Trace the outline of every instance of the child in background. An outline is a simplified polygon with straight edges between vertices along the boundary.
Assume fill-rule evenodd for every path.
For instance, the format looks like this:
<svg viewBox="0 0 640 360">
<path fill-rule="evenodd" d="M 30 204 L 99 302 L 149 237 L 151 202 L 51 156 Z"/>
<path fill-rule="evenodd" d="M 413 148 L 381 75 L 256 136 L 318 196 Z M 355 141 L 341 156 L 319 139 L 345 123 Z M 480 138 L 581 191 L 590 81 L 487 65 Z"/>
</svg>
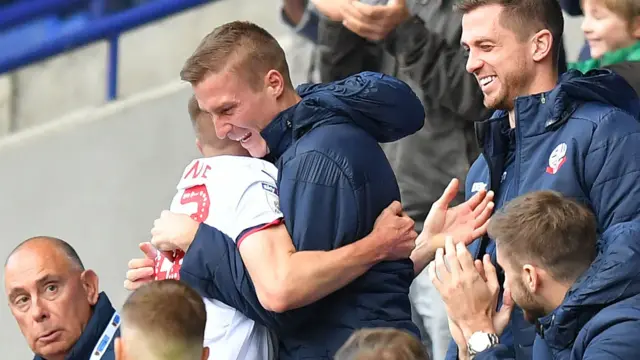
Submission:
<svg viewBox="0 0 640 360">
<path fill-rule="evenodd" d="M 640 61 L 640 0 L 582 0 L 582 6 L 585 17 L 581 26 L 589 45 L 592 59 L 586 61 L 568 64 L 569 69 L 577 69 L 584 73 L 590 70 L 628 61 Z"/>
</svg>

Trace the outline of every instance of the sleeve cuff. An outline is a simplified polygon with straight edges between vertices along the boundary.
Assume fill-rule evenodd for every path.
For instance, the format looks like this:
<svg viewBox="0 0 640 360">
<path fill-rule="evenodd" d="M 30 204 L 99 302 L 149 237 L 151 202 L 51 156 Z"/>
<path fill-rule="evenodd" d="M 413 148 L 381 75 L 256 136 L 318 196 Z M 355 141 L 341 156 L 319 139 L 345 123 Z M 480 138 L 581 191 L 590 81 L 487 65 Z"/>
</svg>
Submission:
<svg viewBox="0 0 640 360">
<path fill-rule="evenodd" d="M 293 23 L 291 19 L 287 15 L 282 7 L 280 13 L 282 19 L 284 23 L 290 27 L 296 33 L 306 38 L 314 43 L 317 43 L 318 35 L 319 15 L 308 6 L 307 7 L 301 19 L 297 25 Z"/>
</svg>

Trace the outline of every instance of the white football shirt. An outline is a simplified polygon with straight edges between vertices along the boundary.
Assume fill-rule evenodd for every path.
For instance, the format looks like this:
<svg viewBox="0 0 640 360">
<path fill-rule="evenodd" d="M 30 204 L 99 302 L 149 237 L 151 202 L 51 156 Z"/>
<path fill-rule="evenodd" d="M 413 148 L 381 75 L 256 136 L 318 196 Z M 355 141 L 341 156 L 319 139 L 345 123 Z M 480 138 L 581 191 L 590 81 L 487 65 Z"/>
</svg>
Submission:
<svg viewBox="0 0 640 360">
<path fill-rule="evenodd" d="M 172 212 L 188 214 L 194 219 L 216 228 L 227 235 L 239 245 L 242 240 L 250 234 L 282 221 L 283 215 L 279 208 L 279 199 L 276 184 L 277 170 L 274 165 L 265 161 L 249 157 L 229 156 L 216 156 L 216 157 L 196 159 L 187 166 L 177 186 L 177 191 L 170 208 Z M 204 345 L 210 348 L 209 360 L 255 360 L 274 359 L 274 342 L 268 329 L 248 318 L 237 310 L 217 300 L 205 298 L 207 317 Z M 175 277 L 182 260 L 177 265 L 160 266 L 172 274 L 166 278 Z"/>
</svg>

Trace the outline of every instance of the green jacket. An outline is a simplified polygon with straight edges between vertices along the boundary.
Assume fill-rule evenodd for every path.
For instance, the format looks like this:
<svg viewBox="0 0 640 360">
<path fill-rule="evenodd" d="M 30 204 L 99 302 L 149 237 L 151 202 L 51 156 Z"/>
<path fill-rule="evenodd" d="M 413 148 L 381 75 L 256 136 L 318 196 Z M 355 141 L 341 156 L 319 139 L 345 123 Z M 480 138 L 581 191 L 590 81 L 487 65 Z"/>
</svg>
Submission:
<svg viewBox="0 0 640 360">
<path fill-rule="evenodd" d="M 590 59 L 586 61 L 567 64 L 569 69 L 576 69 L 584 73 L 594 69 L 605 67 L 624 62 L 630 62 L 640 61 L 640 41 L 637 41 L 635 44 L 629 47 L 605 53 L 600 59 Z"/>
</svg>

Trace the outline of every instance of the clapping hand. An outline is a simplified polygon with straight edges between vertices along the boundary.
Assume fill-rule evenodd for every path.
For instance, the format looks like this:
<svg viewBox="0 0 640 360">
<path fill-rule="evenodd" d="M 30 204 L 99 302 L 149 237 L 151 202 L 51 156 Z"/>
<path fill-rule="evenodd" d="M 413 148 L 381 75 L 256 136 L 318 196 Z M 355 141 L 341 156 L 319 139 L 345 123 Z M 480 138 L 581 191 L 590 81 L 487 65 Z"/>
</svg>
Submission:
<svg viewBox="0 0 640 360">
<path fill-rule="evenodd" d="M 477 238 L 486 233 L 490 217 L 494 207 L 493 198 L 495 194 L 491 191 L 481 190 L 465 202 L 452 208 L 448 207 L 458 193 L 460 185 L 458 179 L 453 179 L 438 200 L 433 204 L 424 224 L 423 230 L 416 240 L 416 248 L 410 257 L 414 263 L 414 268 L 416 275 L 422 271 L 426 265 L 434 259 L 436 250 L 444 247 L 446 238 L 451 238 L 454 244 L 461 243 L 467 245 Z"/>
</svg>

